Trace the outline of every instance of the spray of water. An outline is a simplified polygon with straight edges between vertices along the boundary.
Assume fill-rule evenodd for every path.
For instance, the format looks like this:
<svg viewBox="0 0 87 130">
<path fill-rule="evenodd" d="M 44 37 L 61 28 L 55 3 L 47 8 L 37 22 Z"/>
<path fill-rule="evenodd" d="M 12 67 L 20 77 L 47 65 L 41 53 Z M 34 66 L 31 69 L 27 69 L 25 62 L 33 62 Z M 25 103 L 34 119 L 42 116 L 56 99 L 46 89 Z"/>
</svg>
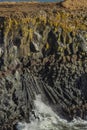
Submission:
<svg viewBox="0 0 87 130">
<path fill-rule="evenodd" d="M 34 101 L 35 107 L 35 109 L 33 110 L 35 114 L 36 117 L 38 117 L 38 118 L 34 118 L 33 114 L 31 114 L 31 122 L 27 124 L 28 123 L 22 123 L 24 122 L 20 123 L 19 121 L 17 128 L 19 129 L 17 130 L 87 130 L 87 121 L 85 121 L 79 118 L 80 119 L 75 119 L 71 122 L 68 122 L 68 121 L 61 118 L 57 115 L 56 114 L 48 105 L 44 104 L 45 103 L 41 100 L 41 96 L 39 94 L 37 97 L 36 95 L 36 100 Z"/>
</svg>

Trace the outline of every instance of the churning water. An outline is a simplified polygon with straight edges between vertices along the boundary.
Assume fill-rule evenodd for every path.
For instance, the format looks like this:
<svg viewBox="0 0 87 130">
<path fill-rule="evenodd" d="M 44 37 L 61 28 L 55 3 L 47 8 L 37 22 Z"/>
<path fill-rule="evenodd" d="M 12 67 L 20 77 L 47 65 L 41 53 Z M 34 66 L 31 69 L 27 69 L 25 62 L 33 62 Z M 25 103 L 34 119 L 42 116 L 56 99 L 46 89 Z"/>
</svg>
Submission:
<svg viewBox="0 0 87 130">
<path fill-rule="evenodd" d="M 36 117 L 39 117 L 35 119 L 33 114 L 31 114 L 31 123 L 27 124 L 28 123 L 18 123 L 18 127 L 17 125 L 18 130 L 87 130 L 87 121 L 86 121 L 79 119 L 75 119 L 71 122 L 69 122 L 66 120 L 62 119 L 57 115 L 56 114 L 50 107 L 45 104 L 44 103 L 41 99 L 41 97 L 39 94 L 36 98 L 35 102 L 34 100 L 35 109 L 33 110 L 35 113 Z"/>
</svg>

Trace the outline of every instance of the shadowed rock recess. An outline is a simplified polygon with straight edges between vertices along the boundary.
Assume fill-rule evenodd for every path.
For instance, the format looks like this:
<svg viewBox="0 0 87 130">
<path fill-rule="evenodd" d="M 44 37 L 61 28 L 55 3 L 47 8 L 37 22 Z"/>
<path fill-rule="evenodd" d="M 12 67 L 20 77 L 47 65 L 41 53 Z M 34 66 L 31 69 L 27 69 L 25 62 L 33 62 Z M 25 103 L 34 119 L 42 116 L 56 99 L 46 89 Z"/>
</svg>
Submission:
<svg viewBox="0 0 87 130">
<path fill-rule="evenodd" d="M 70 120 L 78 116 L 84 119 L 87 119 L 87 11 L 86 0 L 79 0 L 73 8 L 73 4 L 67 0 L 63 3 L 30 3 L 0 3 L 0 130 L 15 130 L 15 124 L 20 121 L 24 121 L 29 122 L 29 118 L 31 113 L 35 114 L 31 111 L 34 107 L 33 99 L 35 99 L 35 95 L 41 94 L 44 101 L 50 105 L 53 109 L 57 113 L 64 118 Z M 83 2 L 81 7 L 81 1 Z M 78 8 L 76 7 L 78 3 Z"/>
</svg>

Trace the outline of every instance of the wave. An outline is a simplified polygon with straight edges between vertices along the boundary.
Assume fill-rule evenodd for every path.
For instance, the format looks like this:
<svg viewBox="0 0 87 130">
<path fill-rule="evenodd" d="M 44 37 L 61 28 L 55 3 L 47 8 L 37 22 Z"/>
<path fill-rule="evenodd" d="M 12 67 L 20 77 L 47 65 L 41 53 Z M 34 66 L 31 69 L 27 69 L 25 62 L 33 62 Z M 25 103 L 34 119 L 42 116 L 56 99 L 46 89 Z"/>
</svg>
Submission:
<svg viewBox="0 0 87 130">
<path fill-rule="evenodd" d="M 79 118 L 77 119 L 73 119 L 73 121 L 69 122 L 66 120 L 61 118 L 52 110 L 50 106 L 46 105 L 41 99 L 41 95 L 37 95 L 39 96 L 36 96 L 36 101 L 35 99 L 34 104 L 35 106 L 33 110 L 34 114 L 31 114 L 30 123 L 20 122 L 18 123 L 17 128 L 19 130 L 87 130 L 87 121 L 85 121 Z"/>
</svg>

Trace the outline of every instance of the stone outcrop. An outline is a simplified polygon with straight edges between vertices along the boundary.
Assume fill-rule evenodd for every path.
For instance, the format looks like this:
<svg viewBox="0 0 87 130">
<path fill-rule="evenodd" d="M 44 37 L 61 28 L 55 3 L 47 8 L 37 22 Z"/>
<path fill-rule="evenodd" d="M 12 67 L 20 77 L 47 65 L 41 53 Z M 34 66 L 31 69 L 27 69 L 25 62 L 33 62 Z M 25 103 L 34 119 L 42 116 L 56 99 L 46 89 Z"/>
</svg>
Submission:
<svg viewBox="0 0 87 130">
<path fill-rule="evenodd" d="M 86 93 L 87 81 L 87 9 L 84 3 L 81 7 L 80 0 L 78 3 L 79 9 L 76 9 L 74 4 L 74 9 L 72 9 L 70 1 L 61 2 L 59 3 L 37 3 L 0 3 L 0 129 L 2 130 L 6 128 L 8 130 L 13 129 L 18 121 L 25 121 L 29 122 L 30 113 L 31 113 L 34 106 L 33 101 L 35 99 L 35 95 L 42 94 L 43 100 L 47 100 L 53 109 L 55 109 L 63 118 L 72 119 L 78 116 L 86 120 L 87 110 L 87 97 Z M 61 111 L 58 109 L 61 108 Z"/>
</svg>

